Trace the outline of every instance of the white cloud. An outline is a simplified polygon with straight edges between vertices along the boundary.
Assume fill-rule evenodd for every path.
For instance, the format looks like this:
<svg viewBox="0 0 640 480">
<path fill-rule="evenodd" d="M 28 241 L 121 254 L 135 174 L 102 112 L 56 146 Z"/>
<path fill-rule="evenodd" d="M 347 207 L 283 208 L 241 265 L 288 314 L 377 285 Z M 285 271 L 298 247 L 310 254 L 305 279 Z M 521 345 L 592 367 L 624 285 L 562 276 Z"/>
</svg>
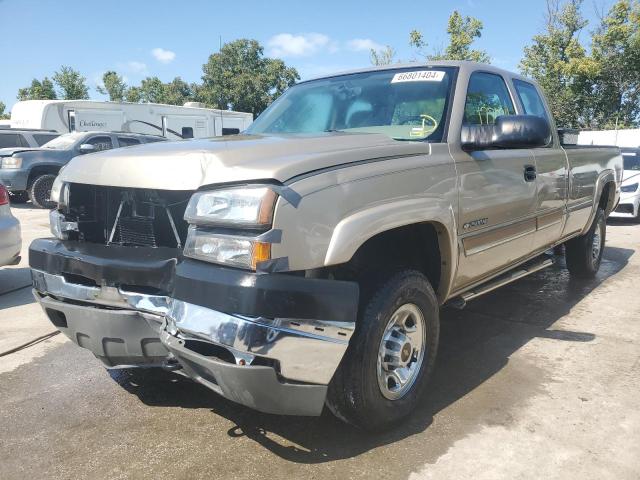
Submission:
<svg viewBox="0 0 640 480">
<path fill-rule="evenodd" d="M 326 50 L 331 53 L 337 52 L 338 48 L 337 42 L 333 41 L 326 35 L 318 33 L 309 33 L 296 35 L 289 33 L 280 33 L 270 38 L 267 43 L 269 50 L 271 56 L 281 57 L 310 56 L 322 50 Z"/>
<path fill-rule="evenodd" d="M 151 53 L 159 62 L 164 63 L 169 63 L 174 60 L 176 56 L 175 52 L 161 48 L 154 48 Z"/>
<path fill-rule="evenodd" d="M 136 74 L 143 74 L 147 73 L 147 66 L 145 63 L 137 61 L 129 61 L 123 64 L 119 64 L 119 67 L 129 72 Z"/>
<path fill-rule="evenodd" d="M 357 38 L 348 41 L 347 46 L 350 50 L 355 51 L 366 51 L 368 52 L 373 49 L 377 51 L 383 49 L 384 47 L 383 45 L 379 44 L 371 39 L 367 38 L 365 39 Z"/>
</svg>

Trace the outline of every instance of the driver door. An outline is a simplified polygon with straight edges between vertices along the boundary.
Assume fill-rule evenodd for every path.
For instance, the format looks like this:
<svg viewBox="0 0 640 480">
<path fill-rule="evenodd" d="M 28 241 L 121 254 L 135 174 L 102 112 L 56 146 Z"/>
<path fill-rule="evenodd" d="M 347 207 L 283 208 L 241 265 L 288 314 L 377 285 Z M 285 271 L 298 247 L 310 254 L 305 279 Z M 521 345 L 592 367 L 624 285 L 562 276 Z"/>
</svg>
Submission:
<svg viewBox="0 0 640 480">
<path fill-rule="evenodd" d="M 462 288 L 490 276 L 531 253 L 536 229 L 536 193 L 535 170 L 535 159 L 530 149 L 519 149 L 483 150 L 470 152 L 452 149 L 459 180 L 459 214 L 458 218 L 459 260 L 458 274 L 455 289 Z M 493 124 L 498 116 L 516 114 L 514 103 L 504 78 L 500 75 L 487 72 L 474 72 L 470 77 L 465 102 L 464 123 L 474 125 Z"/>
</svg>

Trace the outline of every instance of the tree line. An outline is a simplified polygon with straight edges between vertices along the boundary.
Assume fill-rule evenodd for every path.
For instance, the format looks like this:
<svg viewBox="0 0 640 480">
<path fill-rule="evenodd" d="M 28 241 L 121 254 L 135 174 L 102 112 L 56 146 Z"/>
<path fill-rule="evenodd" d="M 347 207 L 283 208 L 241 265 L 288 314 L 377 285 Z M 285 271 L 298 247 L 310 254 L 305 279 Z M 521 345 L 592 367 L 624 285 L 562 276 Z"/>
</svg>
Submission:
<svg viewBox="0 0 640 480">
<path fill-rule="evenodd" d="M 586 41 L 581 37 L 589 25 L 582 12 L 583 0 L 547 0 L 544 27 L 525 48 L 519 66 L 522 73 L 537 80 L 545 91 L 558 126 L 593 129 L 634 127 L 640 125 L 640 0 L 617 0 L 607 12 L 600 14 L 599 22 L 589 33 Z M 113 101 L 148 102 L 181 105 L 188 101 L 201 102 L 211 107 L 249 112 L 257 115 L 285 90 L 300 78 L 297 70 L 278 59 L 265 57 L 263 48 L 256 40 L 240 39 L 224 45 L 218 53 L 212 54 L 204 65 L 201 83 L 188 83 L 178 77 L 166 83 L 155 77 L 147 77 L 138 85 L 128 85 L 116 71 L 106 71 L 97 90 Z M 449 18 L 447 28 L 448 44 L 440 48 L 431 48 L 420 30 L 410 31 L 408 42 L 414 53 L 412 60 L 432 61 L 439 60 L 466 60 L 491 63 L 489 52 L 473 48 L 473 43 L 482 36 L 483 24 L 481 20 L 454 11 Z M 87 99 L 89 90 L 84 76 L 64 65 L 52 78 L 34 79 L 30 86 L 18 90 L 18 99 Z M 371 62 L 377 66 L 396 62 L 396 51 L 391 45 L 378 50 L 370 50 Z M 5 106 L 0 103 L 0 116 Z"/>
</svg>

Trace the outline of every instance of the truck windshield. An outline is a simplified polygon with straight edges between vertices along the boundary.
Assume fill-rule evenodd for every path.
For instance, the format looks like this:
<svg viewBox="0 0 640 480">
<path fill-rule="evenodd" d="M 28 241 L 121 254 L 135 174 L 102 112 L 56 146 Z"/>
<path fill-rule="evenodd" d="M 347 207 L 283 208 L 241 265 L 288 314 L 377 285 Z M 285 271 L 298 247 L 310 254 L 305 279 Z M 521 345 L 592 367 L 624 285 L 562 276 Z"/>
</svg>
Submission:
<svg viewBox="0 0 640 480">
<path fill-rule="evenodd" d="M 75 132 L 73 133 L 64 134 L 44 144 L 42 148 L 52 149 L 59 150 L 65 150 L 70 148 L 85 134 L 81 132 Z"/>
<path fill-rule="evenodd" d="M 339 131 L 352 132 L 381 133 L 398 140 L 425 140 L 437 142 L 442 140 L 454 69 L 450 67 L 417 67 L 350 74 L 301 83 L 289 89 L 264 112 L 260 115 L 247 131 L 248 134 L 286 134 L 313 133 Z"/>
</svg>

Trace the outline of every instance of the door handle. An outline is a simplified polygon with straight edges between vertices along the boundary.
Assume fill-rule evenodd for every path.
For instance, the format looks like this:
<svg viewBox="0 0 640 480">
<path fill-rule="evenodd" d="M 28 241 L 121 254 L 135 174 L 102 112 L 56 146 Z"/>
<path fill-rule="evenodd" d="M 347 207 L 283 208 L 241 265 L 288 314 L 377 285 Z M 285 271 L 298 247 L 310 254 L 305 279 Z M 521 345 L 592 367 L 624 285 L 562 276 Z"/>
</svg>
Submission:
<svg viewBox="0 0 640 480">
<path fill-rule="evenodd" d="M 533 165 L 525 165 L 524 170 L 524 178 L 526 182 L 534 182 L 537 176 L 536 167 Z"/>
</svg>

